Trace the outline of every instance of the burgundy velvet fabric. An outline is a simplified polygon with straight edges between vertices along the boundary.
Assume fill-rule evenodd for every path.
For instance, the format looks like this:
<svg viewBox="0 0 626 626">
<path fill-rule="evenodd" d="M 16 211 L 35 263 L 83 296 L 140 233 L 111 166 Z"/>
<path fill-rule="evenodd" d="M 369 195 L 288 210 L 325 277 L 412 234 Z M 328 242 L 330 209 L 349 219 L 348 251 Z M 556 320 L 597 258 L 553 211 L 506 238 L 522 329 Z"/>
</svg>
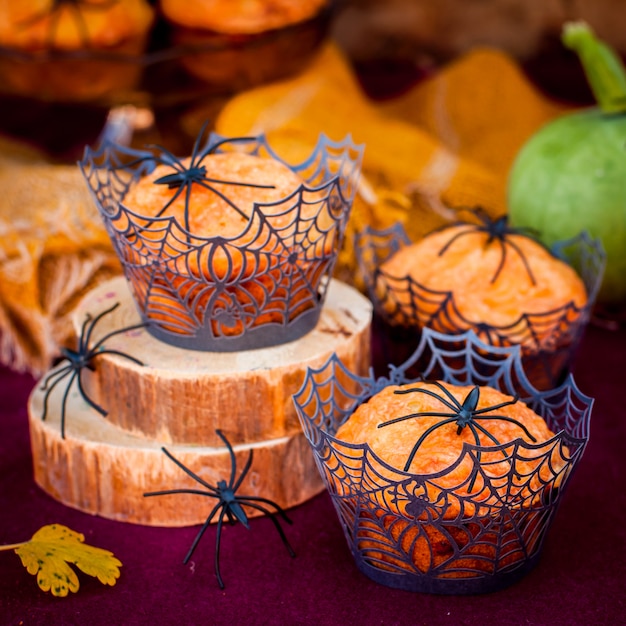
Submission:
<svg viewBox="0 0 626 626">
<path fill-rule="evenodd" d="M 37 487 L 32 478 L 26 407 L 33 380 L 5 369 L 0 371 L 0 545 L 28 539 L 43 525 L 58 522 L 84 534 L 88 543 L 112 550 L 123 563 L 121 578 L 114 587 L 104 586 L 90 577 L 79 573 L 81 589 L 61 600 L 41 591 L 13 551 L 0 552 L 0 625 L 140 625 L 147 624 L 396 625 L 475 625 L 494 624 L 523 625 L 626 624 L 626 597 L 623 590 L 626 579 L 626 357 L 626 329 L 614 331 L 590 327 L 576 362 L 575 377 L 580 390 L 596 398 L 589 445 L 547 536 L 541 562 L 524 580 L 502 591 L 482 596 L 434 596 L 389 589 L 370 581 L 355 568 L 328 496 L 323 494 L 288 512 L 294 523 L 285 530 L 298 556 L 291 559 L 268 519 L 252 519 L 248 531 L 242 525 L 224 527 L 220 568 L 227 588 L 220 590 L 213 571 L 216 526 L 209 528 L 188 566 L 181 563 L 199 528 L 168 529 L 124 524 L 77 512 L 57 502 Z M 198 505 L 209 511 L 213 501 L 199 497 Z"/>
</svg>

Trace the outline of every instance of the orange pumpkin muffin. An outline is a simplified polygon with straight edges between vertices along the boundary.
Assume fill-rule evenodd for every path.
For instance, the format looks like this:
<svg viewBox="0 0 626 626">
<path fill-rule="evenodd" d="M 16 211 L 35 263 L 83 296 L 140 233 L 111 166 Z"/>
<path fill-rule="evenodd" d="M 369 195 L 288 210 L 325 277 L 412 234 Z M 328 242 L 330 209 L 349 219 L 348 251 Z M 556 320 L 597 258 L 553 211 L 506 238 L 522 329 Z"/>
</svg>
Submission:
<svg viewBox="0 0 626 626">
<path fill-rule="evenodd" d="M 452 225 L 434 232 L 415 243 L 402 248 L 381 265 L 376 287 L 391 324 L 406 324 L 405 320 L 411 317 L 418 327 L 427 326 L 442 332 L 461 332 L 470 328 L 478 331 L 486 326 L 510 335 L 508 344 L 520 343 L 529 349 L 550 348 L 557 333 L 573 322 L 587 302 L 587 292 L 581 279 L 569 265 L 553 256 L 548 250 L 527 235 L 508 231 L 495 235 L 487 229 L 469 223 Z M 531 332 L 515 327 L 528 316 L 546 314 L 554 310 L 555 316 L 546 316 L 540 325 Z M 409 290 L 406 284 L 409 277 L 416 286 L 416 290 Z M 416 307 L 412 309 L 416 292 L 419 293 Z M 445 296 L 449 292 L 452 302 L 446 301 Z"/>
<path fill-rule="evenodd" d="M 303 183 L 302 179 L 285 165 L 273 159 L 260 157 L 240 152 L 227 152 L 207 155 L 201 162 L 206 171 L 204 177 L 212 182 L 204 184 L 194 182 L 191 187 L 188 204 L 185 193 L 179 194 L 177 198 L 167 206 L 178 191 L 178 187 L 155 183 L 162 177 L 177 173 L 173 167 L 161 164 L 148 176 L 144 177 L 131 187 L 123 200 L 123 204 L 139 215 L 147 217 L 156 217 L 160 214 L 174 217 L 178 223 L 196 236 L 208 238 L 218 236 L 232 239 L 243 232 L 249 220 L 254 204 L 272 203 L 285 199 L 296 191 Z M 283 211 L 286 207 L 280 206 L 263 208 L 269 213 Z M 188 170 L 192 158 L 187 158 L 180 163 Z M 278 218 L 278 226 L 285 225 L 285 219 Z"/>
<path fill-rule="evenodd" d="M 443 382 L 417 382 L 401 386 L 390 385 L 359 406 L 354 413 L 337 431 L 336 438 L 346 443 L 367 443 L 376 455 L 391 466 L 415 474 L 434 474 L 452 466 L 462 455 L 464 444 L 491 446 L 509 443 L 519 438 L 530 443 L 541 443 L 555 436 L 544 420 L 523 402 L 490 387 L 458 386 Z M 473 429 L 467 425 L 459 429 L 457 412 L 474 389 L 478 389 L 475 410 L 480 413 L 474 418 L 484 429 Z M 467 457 L 445 477 L 445 485 L 463 485 L 473 466 L 471 458 Z M 501 475 L 507 463 L 500 452 L 483 453 L 483 461 L 489 461 L 486 471 L 494 476 Z M 528 474 L 537 464 L 530 460 L 520 465 L 520 470 Z M 426 436 L 413 454 L 413 449 L 427 431 L 434 427 L 433 431 Z M 457 410 L 451 410 L 450 394 L 458 404 Z M 417 413 L 426 413 L 420 417 L 401 419 Z M 466 496 L 468 492 L 466 485 L 458 493 Z M 451 416 L 432 415 L 432 412 Z M 484 411 L 497 406 L 502 408 Z"/>
<path fill-rule="evenodd" d="M 163 310 L 147 311 L 147 315 L 172 332 L 179 332 L 176 321 L 185 301 L 201 324 L 221 310 L 225 315 L 237 310 L 237 316 L 224 326 L 217 318 L 211 322 L 215 335 L 240 335 L 245 327 L 255 327 L 268 322 L 282 322 L 287 314 L 290 321 L 304 311 L 317 305 L 316 295 L 311 293 L 334 253 L 332 237 L 325 237 L 319 229 L 332 230 L 334 224 L 329 213 L 320 209 L 323 195 L 312 191 L 301 205 L 298 192 L 303 187 L 303 180 L 285 165 L 274 159 L 234 151 L 206 155 L 195 166 L 190 158 L 180 162 L 179 169 L 163 164 L 131 186 L 121 203 L 136 216 L 134 228 L 143 249 L 154 241 L 153 250 L 139 262 L 144 265 L 159 264 L 163 269 L 161 274 L 149 279 L 154 303 L 162 289 L 167 303 Z M 197 177 L 182 184 L 171 182 L 182 170 L 188 173 L 196 170 Z M 140 277 L 134 284 L 135 293 L 141 295 L 149 288 Z M 219 292 L 223 295 L 223 304 L 211 304 L 212 311 L 206 310 Z M 165 221 L 174 219 L 178 226 L 168 227 Z M 132 229 L 127 237 L 131 244 L 135 243 Z M 310 237 L 304 233 L 309 227 L 316 233 Z M 246 324 L 245 315 L 252 316 L 252 324 Z M 145 218 L 164 218 L 155 222 Z M 292 308 L 286 310 L 288 299 Z M 171 312 L 163 316 L 165 308 Z"/>
<path fill-rule="evenodd" d="M 0 48 L 28 55 L 17 58 L 6 54 L 1 57 L 0 74 L 6 88 L 16 93 L 43 98 L 82 100 L 101 97 L 116 89 L 130 89 L 137 81 L 141 69 L 139 64 L 98 56 L 104 54 L 127 56 L 134 56 L 143 53 L 154 18 L 154 10 L 146 0 L 85 0 L 74 2 L 55 2 L 51 0 L 26 0 L 22 2 L 0 2 Z M 84 52 L 81 59 L 71 55 Z"/>
<path fill-rule="evenodd" d="M 498 567 L 511 565 L 526 558 L 539 546 L 535 531 L 543 514 L 540 505 L 548 484 L 559 485 L 562 480 L 561 470 L 567 465 L 567 451 L 553 442 L 554 435 L 543 419 L 522 402 L 489 387 L 456 386 L 440 382 L 418 382 L 400 386 L 388 386 L 359 407 L 338 430 L 335 437 L 343 443 L 358 444 L 367 443 L 377 457 L 395 470 L 379 466 L 363 494 L 361 513 L 363 527 L 373 529 L 363 533 L 358 547 L 393 567 L 393 554 L 399 551 L 409 557 L 419 571 L 426 573 L 442 567 L 450 567 L 450 573 L 438 572 L 449 578 L 471 576 L 468 571 L 493 573 L 495 559 L 499 559 Z M 388 491 L 379 487 L 387 481 L 399 481 L 403 476 L 397 472 L 409 472 L 414 478 L 414 499 L 399 497 L 399 492 L 389 489 L 394 496 L 384 501 L 379 498 Z M 516 509 L 524 512 L 522 526 L 515 530 L 510 514 Z M 513 452 L 518 439 L 530 445 L 520 455 Z M 383 525 L 387 539 L 374 530 Z M 469 453 L 471 446 L 482 446 L 480 452 Z M 499 552 L 503 544 L 508 545 L 505 554 Z"/>
</svg>

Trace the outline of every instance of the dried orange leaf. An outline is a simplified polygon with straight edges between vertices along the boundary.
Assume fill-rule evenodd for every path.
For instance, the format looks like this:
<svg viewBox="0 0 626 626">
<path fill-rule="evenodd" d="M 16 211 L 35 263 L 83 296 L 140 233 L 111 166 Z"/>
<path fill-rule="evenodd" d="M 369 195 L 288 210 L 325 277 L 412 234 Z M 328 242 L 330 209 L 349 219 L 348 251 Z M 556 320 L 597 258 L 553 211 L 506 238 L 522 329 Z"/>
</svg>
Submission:
<svg viewBox="0 0 626 626">
<path fill-rule="evenodd" d="M 70 565 L 74 565 L 86 574 L 96 577 L 104 584 L 114 585 L 120 574 L 119 568 L 122 564 L 111 552 L 84 543 L 84 536 L 62 525 L 52 524 L 43 527 L 34 534 L 31 540 L 16 547 L 15 551 L 30 574 L 37 575 L 37 583 L 42 590 L 51 591 L 52 595 L 62 597 L 67 596 L 69 592 L 76 592 L 79 588 L 79 581 L 75 571 Z"/>
</svg>

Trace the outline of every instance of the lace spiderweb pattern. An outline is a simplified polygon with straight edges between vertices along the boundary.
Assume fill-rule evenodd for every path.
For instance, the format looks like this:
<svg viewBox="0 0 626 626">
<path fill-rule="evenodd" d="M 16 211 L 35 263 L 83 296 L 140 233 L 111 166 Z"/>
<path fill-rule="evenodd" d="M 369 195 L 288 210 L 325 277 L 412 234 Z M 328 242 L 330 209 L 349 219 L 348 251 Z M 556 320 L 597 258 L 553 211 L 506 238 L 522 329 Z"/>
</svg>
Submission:
<svg viewBox="0 0 626 626">
<path fill-rule="evenodd" d="M 337 144 L 322 136 L 311 156 L 303 163 L 290 167 L 305 183 L 287 197 L 271 204 L 256 204 L 243 231 L 233 238 L 196 236 L 165 211 L 162 216 L 150 218 L 136 214 L 124 205 L 124 195 L 138 179 L 154 170 L 158 160 L 151 152 L 130 150 L 107 144 L 96 151 L 87 150 L 81 167 L 123 266 L 142 318 L 150 323 L 149 331 L 160 339 L 183 347 L 228 351 L 260 347 L 293 340 L 312 329 L 317 322 L 349 215 L 360 169 L 363 148 L 353 145 L 349 137 Z M 231 141 L 212 133 L 194 157 L 199 164 L 208 153 L 234 149 Z M 263 137 L 248 139 L 236 149 L 283 162 L 271 149 Z"/>
<path fill-rule="evenodd" d="M 427 327 L 444 333 L 457 334 L 471 328 L 485 343 L 500 347 L 523 345 L 523 356 L 525 371 L 536 387 L 544 389 L 554 387 L 561 383 L 571 363 L 591 314 L 600 284 L 604 265 L 604 256 L 598 241 L 592 241 L 586 233 L 554 247 L 553 253 L 573 267 L 582 278 L 588 294 L 587 304 L 580 309 L 573 302 L 559 308 L 539 313 L 522 313 L 514 323 L 504 326 L 495 326 L 469 320 L 458 310 L 452 292 L 429 289 L 408 276 L 393 276 L 381 270 L 379 266 L 410 242 L 401 224 L 397 224 L 385 230 L 366 229 L 358 235 L 355 247 L 359 268 L 363 275 L 368 293 L 374 305 L 381 332 L 387 338 L 384 362 L 400 363 L 405 360 L 414 349 L 421 329 Z"/>
<path fill-rule="evenodd" d="M 302 387 L 294 399 L 299 418 L 335 507 L 348 544 L 358 567 L 369 577 L 385 585 L 416 591 L 440 593 L 479 593 L 501 588 L 523 576 L 536 563 L 548 527 L 572 472 L 585 450 L 593 401 L 577 389 L 571 376 L 560 388 L 540 393 L 531 386 L 522 368 L 519 349 L 493 348 L 480 341 L 472 331 L 451 337 L 426 328 L 414 359 L 427 350 L 432 354 L 423 373 L 426 380 L 436 376 L 450 383 L 488 385 L 510 394 L 517 392 L 543 418 L 556 435 L 547 441 L 532 444 L 519 439 L 496 446 L 465 445 L 458 459 L 440 472 L 426 475 L 412 474 L 389 466 L 374 454 L 367 444 L 350 444 L 336 439 L 335 434 L 357 407 L 386 386 L 410 382 L 405 375 L 410 364 L 397 368 L 391 365 L 388 377 L 359 377 L 349 372 L 335 355 L 322 368 L 309 370 Z"/>
</svg>

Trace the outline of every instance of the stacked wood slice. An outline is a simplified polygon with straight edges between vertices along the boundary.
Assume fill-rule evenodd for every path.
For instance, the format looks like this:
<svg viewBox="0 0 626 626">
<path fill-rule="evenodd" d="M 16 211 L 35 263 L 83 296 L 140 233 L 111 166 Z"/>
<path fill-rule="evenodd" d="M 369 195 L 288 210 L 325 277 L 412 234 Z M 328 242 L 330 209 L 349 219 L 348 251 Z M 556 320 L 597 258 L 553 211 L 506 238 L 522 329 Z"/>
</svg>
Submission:
<svg viewBox="0 0 626 626">
<path fill-rule="evenodd" d="M 319 322 L 311 332 L 296 341 L 268 348 L 228 353 L 205 352 L 177 348 L 155 339 L 143 328 L 119 332 L 141 322 L 125 279 L 120 277 L 99 285 L 82 300 L 73 317 L 78 339 L 85 320 L 119 304 L 94 325 L 89 346 L 114 332 L 99 348 L 104 351 L 92 359 L 93 370 L 83 369 L 81 375 L 85 395 L 108 413 L 103 417 L 82 395 L 75 380 L 68 392 L 69 374 L 48 394 L 47 389 L 67 360 L 46 374 L 30 396 L 29 415 L 35 480 L 47 493 L 69 506 L 112 519 L 156 526 L 182 526 L 202 523 L 217 501 L 190 493 L 145 497 L 145 492 L 203 488 L 166 455 L 163 448 L 202 479 L 215 487 L 220 479 L 228 482 L 234 472 L 238 478 L 251 452 L 253 462 L 237 494 L 267 498 L 285 509 L 300 504 L 323 490 L 323 485 L 295 411 L 292 395 L 300 389 L 308 367 L 319 367 L 335 352 L 351 371 L 366 375 L 369 365 L 371 306 L 366 298 L 344 283 L 332 280 Z M 227 447 L 217 434 L 218 428 L 234 448 L 235 468 Z M 112 353 L 108 350 L 121 352 L 140 362 Z M 60 428 L 64 405 L 64 438 Z M 251 517 L 260 513 L 252 509 L 247 512 Z M 47 395 L 47 411 L 42 420 Z"/>
</svg>

